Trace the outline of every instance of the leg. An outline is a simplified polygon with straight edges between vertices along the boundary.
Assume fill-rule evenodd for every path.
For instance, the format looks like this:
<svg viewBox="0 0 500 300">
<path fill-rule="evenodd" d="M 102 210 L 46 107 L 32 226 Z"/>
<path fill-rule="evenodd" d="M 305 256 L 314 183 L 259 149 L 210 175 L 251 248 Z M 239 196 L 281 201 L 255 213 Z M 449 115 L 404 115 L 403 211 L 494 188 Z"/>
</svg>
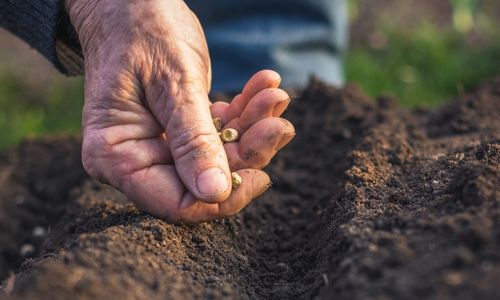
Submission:
<svg viewBox="0 0 500 300">
<path fill-rule="evenodd" d="M 311 73 L 328 82 L 339 85 L 343 84 L 342 55 L 347 43 L 347 21 L 345 0 L 241 0 L 237 1 L 227 0 L 206 1 L 202 0 L 186 1 L 199 17 L 205 29 L 212 59 L 214 83 L 213 81 L 213 91 L 228 91 L 240 89 L 250 75 L 261 69 L 273 69 L 282 74 L 284 86 L 305 86 Z"/>
</svg>

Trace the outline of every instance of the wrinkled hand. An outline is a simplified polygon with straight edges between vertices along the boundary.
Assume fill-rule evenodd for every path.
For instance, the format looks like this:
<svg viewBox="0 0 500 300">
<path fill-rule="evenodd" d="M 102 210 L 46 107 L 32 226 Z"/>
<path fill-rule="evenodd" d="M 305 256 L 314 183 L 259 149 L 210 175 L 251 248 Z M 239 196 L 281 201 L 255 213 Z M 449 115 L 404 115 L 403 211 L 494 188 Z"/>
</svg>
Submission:
<svg viewBox="0 0 500 300">
<path fill-rule="evenodd" d="M 143 210 L 172 222 L 198 222 L 227 216 L 237 213 L 253 199 L 266 190 L 270 182 L 269 177 L 259 169 L 267 165 L 273 156 L 294 137 L 294 128 L 288 121 L 279 118 L 289 103 L 289 96 L 279 88 L 280 76 L 273 71 L 262 71 L 253 76 L 242 91 L 230 104 L 221 102 L 211 104 L 208 98 L 211 78 L 210 60 L 203 31 L 196 17 L 181 0 L 90 0 L 66 0 L 66 7 L 81 42 L 85 58 L 85 102 L 83 112 L 83 142 L 82 157 L 84 168 L 93 177 L 117 187 Z M 222 144 L 212 122 L 212 117 L 221 117 L 224 125 L 238 130 L 241 137 L 238 143 Z M 230 170 L 235 171 L 244 179 L 241 186 L 232 191 Z"/>
</svg>

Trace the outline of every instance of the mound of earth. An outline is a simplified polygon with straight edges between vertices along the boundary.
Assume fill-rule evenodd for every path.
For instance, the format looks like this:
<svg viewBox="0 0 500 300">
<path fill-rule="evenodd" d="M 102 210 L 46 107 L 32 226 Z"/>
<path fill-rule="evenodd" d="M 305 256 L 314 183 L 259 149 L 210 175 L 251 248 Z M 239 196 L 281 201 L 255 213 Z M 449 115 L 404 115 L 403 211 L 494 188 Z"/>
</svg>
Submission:
<svg viewBox="0 0 500 300">
<path fill-rule="evenodd" d="M 486 84 L 474 92 L 436 110 L 408 110 L 397 107 L 390 98 L 382 97 L 373 102 L 354 86 L 337 89 L 314 80 L 292 104 L 287 116 L 297 127 L 297 139 L 267 168 L 275 185 L 240 214 L 231 218 L 195 225 L 171 225 L 139 211 L 114 189 L 90 180 L 85 176 L 80 163 L 80 142 L 78 137 L 54 137 L 26 141 L 16 148 L 0 154 L 0 276 L 4 297 L 47 299 L 293 299 L 304 298 L 327 299 L 492 299 L 500 297 L 500 106 L 500 78 Z"/>
</svg>

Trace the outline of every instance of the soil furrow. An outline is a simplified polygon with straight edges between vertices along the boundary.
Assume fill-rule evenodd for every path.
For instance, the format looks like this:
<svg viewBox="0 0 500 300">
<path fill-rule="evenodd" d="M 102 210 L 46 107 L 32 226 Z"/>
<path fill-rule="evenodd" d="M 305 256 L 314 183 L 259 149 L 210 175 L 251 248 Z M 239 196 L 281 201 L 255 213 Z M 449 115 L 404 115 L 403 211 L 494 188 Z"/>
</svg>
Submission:
<svg viewBox="0 0 500 300">
<path fill-rule="evenodd" d="M 493 298 L 500 295 L 495 279 L 500 273 L 500 173 L 499 169 L 500 131 L 500 80 L 490 82 L 469 95 L 433 111 L 400 109 L 387 97 L 371 100 L 354 86 L 336 89 L 314 80 L 291 106 L 287 116 L 297 127 L 297 138 L 267 169 L 274 183 L 274 187 L 236 217 L 195 225 L 171 225 L 140 212 L 114 189 L 84 178 L 80 165 L 78 139 L 64 138 L 29 141 L 3 155 L 0 176 L 2 187 L 0 194 L 0 266 L 4 292 L 15 298 L 88 299 L 92 298 L 211 299 L 295 299 L 299 298 L 350 299 Z M 42 219 L 51 231 L 44 237 L 33 237 L 33 231 Z M 15 204 L 18 196 L 32 194 L 29 206 Z M 20 253 L 24 244 L 36 245 L 33 253 Z"/>
</svg>

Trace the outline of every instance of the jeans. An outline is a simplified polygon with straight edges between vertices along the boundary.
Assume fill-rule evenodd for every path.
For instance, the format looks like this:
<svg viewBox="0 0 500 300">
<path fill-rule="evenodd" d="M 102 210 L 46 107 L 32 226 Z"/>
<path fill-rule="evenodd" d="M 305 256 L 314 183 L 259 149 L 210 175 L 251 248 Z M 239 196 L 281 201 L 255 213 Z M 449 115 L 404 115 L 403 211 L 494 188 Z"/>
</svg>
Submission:
<svg viewBox="0 0 500 300">
<path fill-rule="evenodd" d="M 261 69 L 273 69 L 281 74 L 284 86 L 302 87 L 306 84 L 310 75 L 313 74 L 325 81 L 337 85 L 343 85 L 343 72 L 342 57 L 347 45 L 347 17 L 345 0 L 190 0 L 186 2 L 197 15 L 205 30 L 212 61 L 213 74 L 212 91 L 236 91 L 242 87 L 252 74 Z"/>
</svg>

